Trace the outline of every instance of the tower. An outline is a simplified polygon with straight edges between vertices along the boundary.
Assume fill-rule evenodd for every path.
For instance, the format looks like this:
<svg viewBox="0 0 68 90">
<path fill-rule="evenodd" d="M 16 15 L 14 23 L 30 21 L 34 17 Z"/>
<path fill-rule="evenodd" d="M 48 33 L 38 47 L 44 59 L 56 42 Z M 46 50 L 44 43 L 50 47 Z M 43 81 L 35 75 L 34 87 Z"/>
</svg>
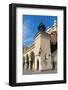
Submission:
<svg viewBox="0 0 68 90">
<path fill-rule="evenodd" d="M 38 66 L 39 71 L 51 69 L 52 68 L 51 61 L 51 55 L 50 42 L 50 38 L 49 34 L 48 34 L 45 32 L 46 28 L 44 24 L 41 22 L 38 26 L 38 32 L 35 37 L 35 55 L 36 53 L 35 65 L 36 67 L 35 68 L 37 69 L 37 64 Z M 38 64 L 36 63 L 39 62 Z"/>
</svg>

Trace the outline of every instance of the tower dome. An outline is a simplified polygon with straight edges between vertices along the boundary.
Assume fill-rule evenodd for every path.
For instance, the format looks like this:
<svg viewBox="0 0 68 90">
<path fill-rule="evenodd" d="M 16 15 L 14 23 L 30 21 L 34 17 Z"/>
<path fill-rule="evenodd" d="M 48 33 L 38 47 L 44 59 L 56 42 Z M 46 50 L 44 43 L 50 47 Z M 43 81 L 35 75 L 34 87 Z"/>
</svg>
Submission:
<svg viewBox="0 0 68 90">
<path fill-rule="evenodd" d="M 46 29 L 44 24 L 41 22 L 38 26 L 38 31 L 45 31 L 45 29 Z"/>
</svg>

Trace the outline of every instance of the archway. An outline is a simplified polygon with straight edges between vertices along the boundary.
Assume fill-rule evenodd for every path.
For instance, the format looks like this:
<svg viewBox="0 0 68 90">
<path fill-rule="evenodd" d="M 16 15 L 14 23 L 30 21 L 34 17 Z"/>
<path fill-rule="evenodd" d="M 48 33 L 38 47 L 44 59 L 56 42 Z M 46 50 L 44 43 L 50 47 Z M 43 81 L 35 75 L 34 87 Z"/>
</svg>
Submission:
<svg viewBox="0 0 68 90">
<path fill-rule="evenodd" d="M 27 64 L 26 69 L 30 68 L 29 67 L 29 57 L 27 53 L 26 58 L 26 66 Z"/>
<path fill-rule="evenodd" d="M 52 55 L 52 68 L 54 71 L 55 67 L 54 55 Z"/>
<path fill-rule="evenodd" d="M 39 70 L 39 59 L 37 59 L 37 70 Z"/>
<path fill-rule="evenodd" d="M 30 67 L 32 71 L 33 67 L 35 60 L 35 55 L 33 51 L 32 51 L 30 55 L 31 60 L 31 64 Z"/>
<path fill-rule="evenodd" d="M 25 57 L 23 55 L 23 71 L 25 68 Z"/>
</svg>

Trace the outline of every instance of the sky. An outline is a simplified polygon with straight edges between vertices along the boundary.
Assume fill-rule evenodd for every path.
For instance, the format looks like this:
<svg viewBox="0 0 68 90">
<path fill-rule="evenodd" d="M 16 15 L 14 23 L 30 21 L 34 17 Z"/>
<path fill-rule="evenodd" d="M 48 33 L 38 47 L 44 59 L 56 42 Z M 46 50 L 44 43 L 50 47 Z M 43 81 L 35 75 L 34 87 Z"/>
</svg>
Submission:
<svg viewBox="0 0 68 90">
<path fill-rule="evenodd" d="M 26 47 L 30 45 L 31 45 L 32 42 L 36 33 L 38 32 L 38 26 L 41 22 L 45 25 L 46 29 L 46 31 L 49 27 L 53 26 L 54 22 L 55 19 L 57 22 L 57 16 L 45 16 L 31 15 L 23 15 L 22 17 L 23 31 L 23 38 L 22 36 L 23 40 L 23 44 L 25 48 Z"/>
</svg>

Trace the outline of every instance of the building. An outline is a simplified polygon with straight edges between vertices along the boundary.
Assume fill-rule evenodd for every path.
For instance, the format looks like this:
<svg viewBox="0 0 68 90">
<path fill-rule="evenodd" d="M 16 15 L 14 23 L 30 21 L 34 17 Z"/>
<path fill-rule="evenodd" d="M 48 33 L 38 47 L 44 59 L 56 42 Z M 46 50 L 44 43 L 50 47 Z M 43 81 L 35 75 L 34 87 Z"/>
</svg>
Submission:
<svg viewBox="0 0 68 90">
<path fill-rule="evenodd" d="M 54 25 L 46 30 L 46 28 L 44 24 L 42 23 L 41 22 L 38 26 L 38 31 L 35 36 L 34 39 L 34 40 L 30 46 L 26 47 L 23 48 L 23 70 L 25 71 L 26 70 L 35 71 L 39 71 L 52 70 L 56 69 L 57 71 L 57 26 L 56 21 L 54 21 Z"/>
</svg>

